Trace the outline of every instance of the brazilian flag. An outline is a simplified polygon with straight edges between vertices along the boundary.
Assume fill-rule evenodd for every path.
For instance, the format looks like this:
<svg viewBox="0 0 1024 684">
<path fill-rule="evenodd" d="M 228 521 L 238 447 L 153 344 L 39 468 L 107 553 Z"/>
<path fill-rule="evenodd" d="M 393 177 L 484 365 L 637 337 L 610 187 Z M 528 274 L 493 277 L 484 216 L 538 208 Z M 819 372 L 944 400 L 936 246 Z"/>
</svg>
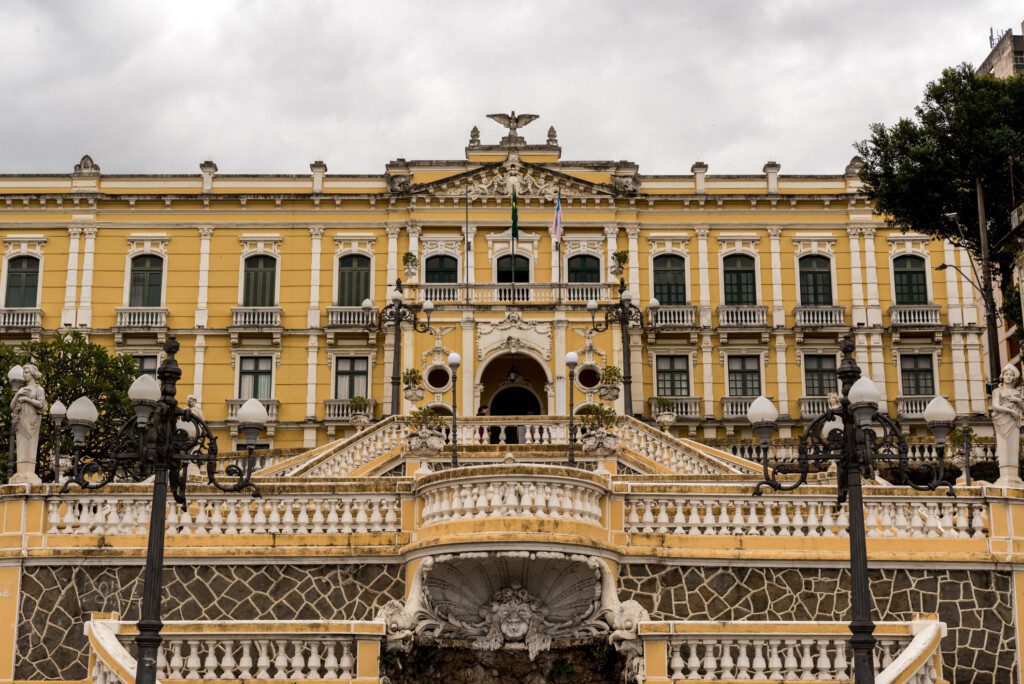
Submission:
<svg viewBox="0 0 1024 684">
<path fill-rule="evenodd" d="M 511 210 L 511 236 L 514 242 L 519 239 L 518 218 L 516 189 L 513 187 Z"/>
</svg>

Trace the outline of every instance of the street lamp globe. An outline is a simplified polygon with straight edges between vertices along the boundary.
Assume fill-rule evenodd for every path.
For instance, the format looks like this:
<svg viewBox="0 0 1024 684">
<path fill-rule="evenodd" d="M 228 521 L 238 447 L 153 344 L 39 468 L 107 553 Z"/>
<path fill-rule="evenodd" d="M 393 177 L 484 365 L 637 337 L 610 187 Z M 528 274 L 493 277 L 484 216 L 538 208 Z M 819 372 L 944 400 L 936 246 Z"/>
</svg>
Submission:
<svg viewBox="0 0 1024 684">
<path fill-rule="evenodd" d="M 586 305 L 587 310 L 592 314 L 596 314 L 598 307 L 596 300 L 590 298 Z"/>
<path fill-rule="evenodd" d="M 269 416 L 265 407 L 262 402 L 255 398 L 250 398 L 240 407 L 237 416 L 240 430 L 243 434 L 246 446 L 250 447 L 255 444 L 260 432 L 269 420 Z"/>
<path fill-rule="evenodd" d="M 161 395 L 159 383 L 151 375 L 142 374 L 133 381 L 128 391 L 128 396 L 134 409 L 138 425 L 144 428 L 148 423 L 151 415 L 156 407 Z"/>
<path fill-rule="evenodd" d="M 371 311 L 373 308 L 373 303 L 369 298 L 365 298 L 361 304 L 361 308 L 365 311 Z"/>
<path fill-rule="evenodd" d="M 451 352 L 448 356 L 448 365 L 453 369 L 457 369 L 461 363 L 461 356 L 455 352 Z"/>
<path fill-rule="evenodd" d="M 763 395 L 756 398 L 751 404 L 747 412 L 747 418 L 760 442 L 764 445 L 768 443 L 775 428 L 779 412 L 770 399 Z"/>
<path fill-rule="evenodd" d="M 16 391 L 22 387 L 24 383 L 24 369 L 19 363 L 10 369 L 7 375 L 7 377 L 14 391 Z"/>
<path fill-rule="evenodd" d="M 947 436 L 956 417 L 956 410 L 945 397 L 938 395 L 928 403 L 923 413 L 924 418 L 935 437 L 937 446 L 941 448 L 945 446 Z"/>
<path fill-rule="evenodd" d="M 851 387 L 848 396 L 851 410 L 858 425 L 864 427 L 870 424 L 877 409 L 882 396 L 876 384 L 869 377 L 861 377 Z"/>
<path fill-rule="evenodd" d="M 67 410 L 66 415 L 76 446 L 83 444 L 88 433 L 98 419 L 98 409 L 88 397 L 82 396 L 73 401 Z"/>
<path fill-rule="evenodd" d="M 577 352 L 568 352 L 565 356 L 565 365 L 571 369 L 575 368 L 578 363 L 579 359 Z"/>
<path fill-rule="evenodd" d="M 63 422 L 67 413 L 67 407 L 59 399 L 49 407 L 49 413 L 51 421 L 55 428 L 59 429 Z"/>
<path fill-rule="evenodd" d="M 652 309 L 655 309 L 661 306 L 660 302 L 657 298 L 653 297 L 652 297 L 649 303 L 648 307 Z"/>
<path fill-rule="evenodd" d="M 396 289 L 392 291 L 391 296 L 392 301 L 396 302 L 401 302 L 403 299 L 403 295 L 400 290 L 396 288 Z"/>
</svg>

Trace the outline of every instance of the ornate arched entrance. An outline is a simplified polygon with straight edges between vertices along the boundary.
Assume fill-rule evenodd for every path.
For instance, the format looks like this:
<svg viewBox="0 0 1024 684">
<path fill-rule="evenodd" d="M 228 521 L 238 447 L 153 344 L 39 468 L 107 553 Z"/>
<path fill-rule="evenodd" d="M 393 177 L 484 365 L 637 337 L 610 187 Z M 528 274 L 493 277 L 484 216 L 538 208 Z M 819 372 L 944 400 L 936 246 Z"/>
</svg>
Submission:
<svg viewBox="0 0 1024 684">
<path fill-rule="evenodd" d="M 510 352 L 495 356 L 487 360 L 481 371 L 478 385 L 479 393 L 479 404 L 477 408 L 487 407 L 491 415 L 502 416 L 527 415 L 544 415 L 548 413 L 548 396 L 547 388 L 549 383 L 546 371 L 539 361 L 527 354 Z M 514 443 L 514 428 L 507 436 Z"/>
</svg>

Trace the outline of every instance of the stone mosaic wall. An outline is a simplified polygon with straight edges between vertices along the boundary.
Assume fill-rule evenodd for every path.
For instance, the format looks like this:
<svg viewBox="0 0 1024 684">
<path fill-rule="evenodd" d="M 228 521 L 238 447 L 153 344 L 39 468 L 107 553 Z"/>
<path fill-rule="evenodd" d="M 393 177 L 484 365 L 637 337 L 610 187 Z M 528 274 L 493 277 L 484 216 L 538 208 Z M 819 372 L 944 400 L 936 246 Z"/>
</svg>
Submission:
<svg viewBox="0 0 1024 684">
<path fill-rule="evenodd" d="M 380 606 L 393 598 L 402 599 L 405 590 L 401 564 L 358 564 L 298 566 L 257 565 L 215 566 L 167 566 L 164 573 L 163 620 L 273 619 L 292 620 L 372 620 Z M 87 642 L 83 634 L 83 622 L 91 612 L 118 612 L 126 620 L 137 620 L 141 589 L 141 567 L 62 566 L 24 568 L 15 679 L 83 679 L 86 675 Z"/>
<path fill-rule="evenodd" d="M 635 599 L 650 611 L 653 620 L 849 620 L 849 574 L 846 570 L 813 568 L 687 567 L 658 564 L 625 564 L 620 571 L 620 599 Z M 871 570 L 870 577 L 876 620 L 907 620 L 915 613 L 936 613 L 950 628 L 943 645 L 946 678 L 960 684 L 1002 684 L 1016 680 L 1016 642 L 1013 623 L 1012 582 L 1011 573 L 973 570 L 883 570 Z"/>
</svg>

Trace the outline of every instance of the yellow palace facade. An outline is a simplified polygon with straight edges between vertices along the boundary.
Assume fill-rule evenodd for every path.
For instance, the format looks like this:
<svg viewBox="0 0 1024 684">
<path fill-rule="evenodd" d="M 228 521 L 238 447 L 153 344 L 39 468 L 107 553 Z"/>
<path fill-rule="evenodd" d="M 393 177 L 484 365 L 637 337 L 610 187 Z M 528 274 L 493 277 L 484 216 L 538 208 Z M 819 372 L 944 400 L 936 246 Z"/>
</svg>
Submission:
<svg viewBox="0 0 1024 684">
<path fill-rule="evenodd" d="M 570 396 L 564 358 L 570 350 L 581 355 L 572 400 L 576 409 L 596 401 L 603 366 L 624 366 L 619 329 L 595 332 L 588 302 L 617 303 L 620 278 L 646 321 L 628 331 L 633 414 L 651 416 L 656 396 L 668 399 L 676 416 L 673 432 L 710 441 L 749 437 L 744 416 L 751 400 L 761 393 L 772 398 L 782 413 L 782 437 L 794 437 L 803 419 L 820 413 L 835 383 L 839 336 L 854 329 L 858 361 L 885 392 L 885 408 L 913 430 L 924 429 L 920 416 L 930 397 L 943 393 L 964 417 L 986 412 L 981 323 L 969 282 L 947 264 L 971 272 L 966 251 L 917 234 L 890 231 L 861 194 L 856 159 L 840 174 L 789 176 L 774 161 L 750 175 L 715 175 L 700 161 L 679 175 L 646 175 L 631 161 L 564 161 L 553 127 L 542 144 L 528 143 L 514 128 L 497 143 L 484 145 L 475 126 L 462 160 L 391 161 L 380 174 L 333 174 L 318 160 L 305 175 L 231 175 L 204 161 L 199 174 L 110 175 L 86 155 L 70 174 L 0 175 L 0 227 L 4 249 L 0 277 L 0 336 L 6 344 L 76 328 L 154 372 L 167 334 L 181 342 L 182 395 L 191 394 L 224 443 L 237 437 L 235 414 L 247 397 L 261 398 L 271 413 L 270 443 L 275 447 L 310 447 L 352 432 L 350 398 L 368 396 L 378 417 L 390 414 L 393 335 L 367 333 L 366 298 L 378 309 L 388 302 L 399 278 L 407 304 L 433 303 L 429 332 L 404 331 L 400 369 L 421 371 L 425 393 L 418 403 L 402 397 L 400 414 L 425 404 L 450 413 L 453 397 L 447 353 L 460 352 L 457 411 L 472 416 L 484 405 L 498 415 L 567 415 Z M 511 194 L 516 189 L 520 236 L 514 246 L 510 234 Z M 551 228 L 558 201 L 564 218 L 560 242 Z"/>
</svg>

